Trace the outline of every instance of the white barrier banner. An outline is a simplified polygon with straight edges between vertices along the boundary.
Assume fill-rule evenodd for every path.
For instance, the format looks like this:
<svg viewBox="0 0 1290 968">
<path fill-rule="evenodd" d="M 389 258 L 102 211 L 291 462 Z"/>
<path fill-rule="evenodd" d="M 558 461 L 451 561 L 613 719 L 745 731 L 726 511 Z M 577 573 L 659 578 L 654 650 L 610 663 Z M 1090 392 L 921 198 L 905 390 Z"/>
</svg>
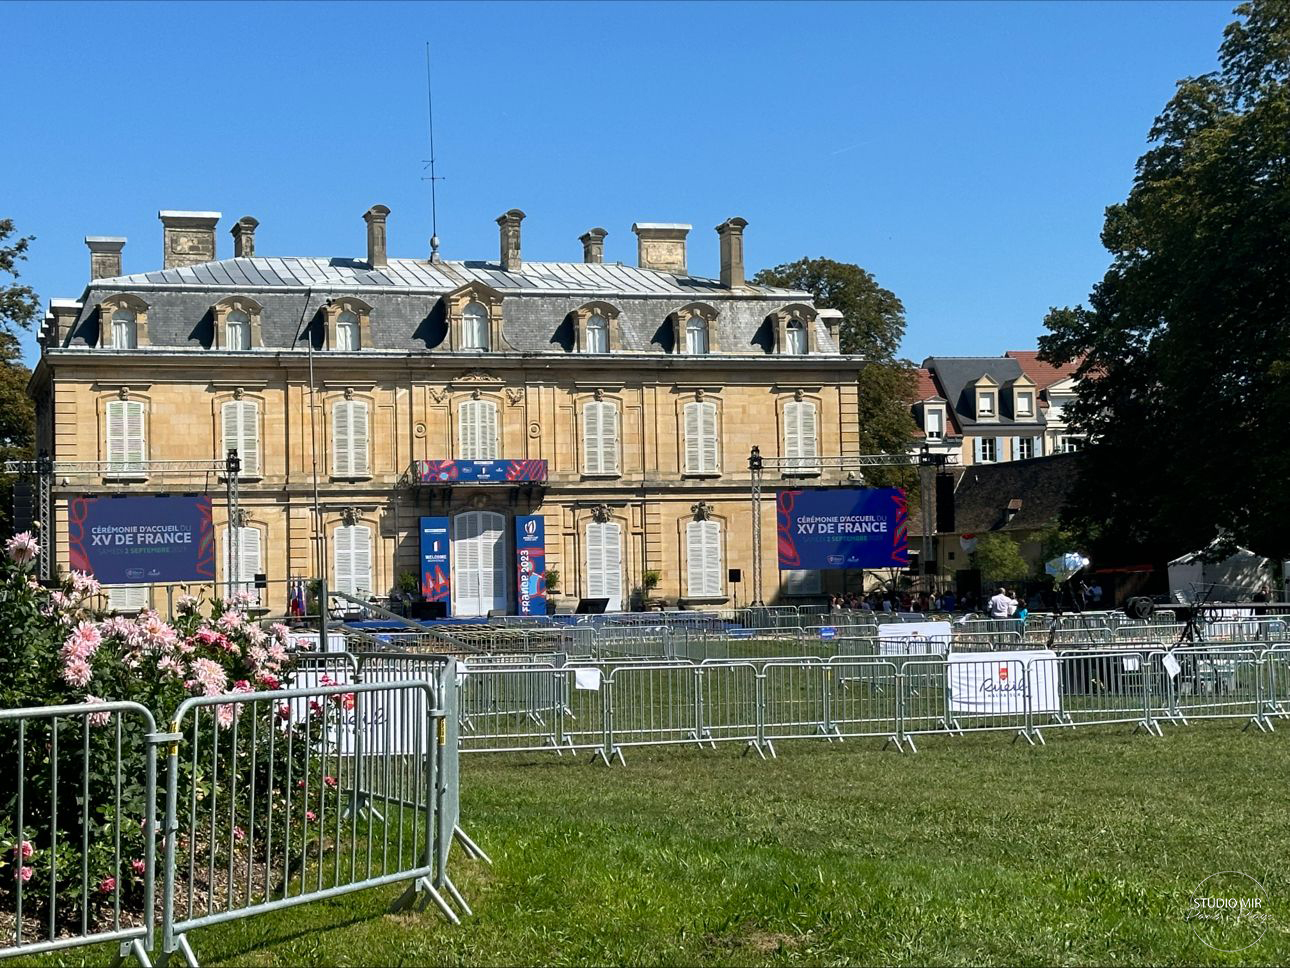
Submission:
<svg viewBox="0 0 1290 968">
<path fill-rule="evenodd" d="M 878 626 L 879 655 L 946 654 L 951 637 L 951 623 L 947 621 L 912 623 L 898 622 L 884 623 Z"/>
<path fill-rule="evenodd" d="M 300 723 L 312 714 L 316 718 L 325 715 L 330 725 L 327 738 L 328 751 L 350 756 L 357 752 L 356 731 L 360 726 L 360 712 L 364 755 L 425 753 L 429 750 L 426 726 L 426 695 L 424 691 L 401 688 L 291 700 L 291 721 Z M 349 669 L 310 670 L 302 669 L 293 677 L 292 688 L 310 689 L 326 685 L 340 685 L 349 683 Z"/>
<path fill-rule="evenodd" d="M 1052 650 L 1030 650 L 977 653 L 951 653 L 947 664 L 947 676 L 951 713 L 974 715 L 1024 714 L 1026 707 L 1026 690 L 1030 691 L 1032 711 L 1040 713 L 1056 713 L 1061 711 L 1059 665 Z"/>
</svg>

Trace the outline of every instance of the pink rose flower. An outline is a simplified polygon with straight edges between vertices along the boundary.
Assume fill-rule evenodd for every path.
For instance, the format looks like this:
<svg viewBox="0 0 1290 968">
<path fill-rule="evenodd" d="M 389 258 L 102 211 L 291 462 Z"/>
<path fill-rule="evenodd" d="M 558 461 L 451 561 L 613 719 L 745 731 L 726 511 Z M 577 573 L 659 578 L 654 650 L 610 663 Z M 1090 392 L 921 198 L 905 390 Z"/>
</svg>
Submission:
<svg viewBox="0 0 1290 968">
<path fill-rule="evenodd" d="M 11 560 L 19 564 L 25 564 L 35 559 L 39 552 L 39 544 L 29 530 L 15 535 L 6 542 L 6 551 Z"/>
<path fill-rule="evenodd" d="M 241 842 L 246 835 L 240 826 L 235 826 L 232 831 L 235 842 Z"/>
<path fill-rule="evenodd" d="M 335 777 L 330 775 L 326 775 L 328 776 L 324 776 L 323 780 L 326 785 L 333 788 L 337 785 L 337 781 Z"/>
<path fill-rule="evenodd" d="M 146 865 L 144 859 L 134 859 L 131 864 L 133 870 L 136 875 L 143 876 L 146 871 Z"/>
<path fill-rule="evenodd" d="M 117 884 L 116 878 L 111 876 L 106 877 L 99 883 L 98 888 L 101 893 L 110 893 L 116 890 Z"/>
<path fill-rule="evenodd" d="M 28 841 L 24 841 L 13 849 L 15 857 L 25 860 L 29 858 L 33 855 L 34 851 L 32 844 Z"/>
<path fill-rule="evenodd" d="M 16 872 L 18 878 L 24 883 L 30 880 L 34 874 L 34 868 L 30 866 L 20 866 Z"/>
<path fill-rule="evenodd" d="M 317 820 L 315 812 L 311 810 L 306 810 L 305 816 L 307 821 L 313 821 Z"/>
</svg>

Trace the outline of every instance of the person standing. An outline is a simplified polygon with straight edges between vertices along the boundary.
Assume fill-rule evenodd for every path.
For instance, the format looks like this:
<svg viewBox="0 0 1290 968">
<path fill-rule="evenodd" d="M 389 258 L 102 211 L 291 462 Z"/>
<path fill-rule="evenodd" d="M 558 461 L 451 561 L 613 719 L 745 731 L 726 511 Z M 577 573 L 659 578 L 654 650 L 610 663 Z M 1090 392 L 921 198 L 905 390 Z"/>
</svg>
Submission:
<svg viewBox="0 0 1290 968">
<path fill-rule="evenodd" d="M 996 594 L 989 599 L 987 607 L 987 615 L 993 619 L 1007 619 L 1017 604 L 1007 593 L 1005 588 L 1001 586 L 997 590 Z"/>
</svg>

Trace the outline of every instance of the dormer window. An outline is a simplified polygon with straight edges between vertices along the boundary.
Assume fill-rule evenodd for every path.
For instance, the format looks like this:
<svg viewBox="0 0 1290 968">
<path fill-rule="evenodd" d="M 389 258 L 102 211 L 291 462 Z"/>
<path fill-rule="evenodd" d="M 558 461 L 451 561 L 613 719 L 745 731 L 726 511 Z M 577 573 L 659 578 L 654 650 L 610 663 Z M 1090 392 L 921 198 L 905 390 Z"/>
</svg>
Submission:
<svg viewBox="0 0 1290 968">
<path fill-rule="evenodd" d="M 248 313 L 238 310 L 232 310 L 227 313 L 225 320 L 225 345 L 228 350 L 235 351 L 251 350 L 251 320 Z"/>
<path fill-rule="evenodd" d="M 937 406 L 925 409 L 924 420 L 926 438 L 930 441 L 940 441 L 944 439 L 945 433 L 945 415 L 943 410 Z"/>
<path fill-rule="evenodd" d="M 997 414 L 996 407 L 996 392 L 993 390 L 977 390 L 977 396 L 976 415 L 978 419 L 994 418 Z"/>
<path fill-rule="evenodd" d="M 1023 417 L 1034 417 L 1034 395 L 1033 391 L 1027 390 L 1017 390 L 1015 400 L 1016 400 L 1015 413 L 1018 418 Z"/>
<path fill-rule="evenodd" d="M 807 355 L 807 331 L 801 319 L 793 318 L 788 322 L 785 330 L 786 336 L 786 348 L 789 355 Z"/>
<path fill-rule="evenodd" d="M 361 327 L 359 317 L 353 312 L 346 310 L 339 314 L 336 325 L 336 350 L 341 351 L 357 351 L 362 348 Z"/>
<path fill-rule="evenodd" d="M 593 314 L 587 320 L 585 330 L 585 337 L 584 352 L 602 354 L 609 352 L 609 322 L 603 315 Z"/>
<path fill-rule="evenodd" d="M 113 313 L 111 319 L 111 345 L 113 349 L 138 349 L 138 325 L 136 312 L 126 309 L 120 309 Z"/>
<path fill-rule="evenodd" d="M 484 306 L 476 302 L 472 302 L 463 309 L 462 320 L 462 349 L 486 351 L 490 349 L 490 327 L 488 311 Z"/>
</svg>

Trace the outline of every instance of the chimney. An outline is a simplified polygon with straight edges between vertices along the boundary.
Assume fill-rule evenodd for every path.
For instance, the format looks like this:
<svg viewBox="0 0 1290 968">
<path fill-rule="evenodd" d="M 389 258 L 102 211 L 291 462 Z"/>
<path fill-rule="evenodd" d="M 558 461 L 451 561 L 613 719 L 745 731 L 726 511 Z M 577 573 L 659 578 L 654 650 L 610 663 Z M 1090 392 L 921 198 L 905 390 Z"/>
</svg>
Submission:
<svg viewBox="0 0 1290 968">
<path fill-rule="evenodd" d="M 121 252 L 127 240 L 123 237 L 85 237 L 84 241 L 90 251 L 90 280 L 118 277 L 122 275 L 122 263 Z"/>
<path fill-rule="evenodd" d="M 604 262 L 604 239 L 607 235 L 607 230 L 598 227 L 591 229 L 579 238 L 583 246 L 583 262 L 589 264 L 599 264 Z"/>
<path fill-rule="evenodd" d="M 222 214 L 217 212 L 192 212 L 163 210 L 157 215 L 163 223 L 163 269 L 184 267 L 216 260 L 215 227 Z"/>
<path fill-rule="evenodd" d="M 254 234 L 259 222 L 251 216 L 244 216 L 235 223 L 230 232 L 234 241 L 234 258 L 251 258 L 255 256 L 254 245 Z"/>
<path fill-rule="evenodd" d="M 748 222 L 740 217 L 732 217 L 716 227 L 719 238 L 720 260 L 720 280 L 723 288 L 742 288 L 745 284 L 743 240 L 743 231 Z"/>
<path fill-rule="evenodd" d="M 658 270 L 687 276 L 686 249 L 686 238 L 692 226 L 688 224 L 668 223 L 635 223 L 631 229 L 638 237 L 638 264 L 640 268 Z"/>
<path fill-rule="evenodd" d="M 520 225 L 526 214 L 517 209 L 512 209 L 497 218 L 497 223 L 500 227 L 500 260 L 503 271 L 518 272 L 522 269 Z"/>
<path fill-rule="evenodd" d="M 74 300 L 62 299 L 51 299 L 47 319 L 47 331 L 46 345 L 55 348 L 62 346 L 63 342 L 72 331 L 83 307 L 82 303 Z"/>
<path fill-rule="evenodd" d="M 380 267 L 388 265 L 387 250 L 386 221 L 391 210 L 387 207 L 379 204 L 373 206 L 362 216 L 367 224 L 367 262 L 370 267 Z"/>
</svg>

